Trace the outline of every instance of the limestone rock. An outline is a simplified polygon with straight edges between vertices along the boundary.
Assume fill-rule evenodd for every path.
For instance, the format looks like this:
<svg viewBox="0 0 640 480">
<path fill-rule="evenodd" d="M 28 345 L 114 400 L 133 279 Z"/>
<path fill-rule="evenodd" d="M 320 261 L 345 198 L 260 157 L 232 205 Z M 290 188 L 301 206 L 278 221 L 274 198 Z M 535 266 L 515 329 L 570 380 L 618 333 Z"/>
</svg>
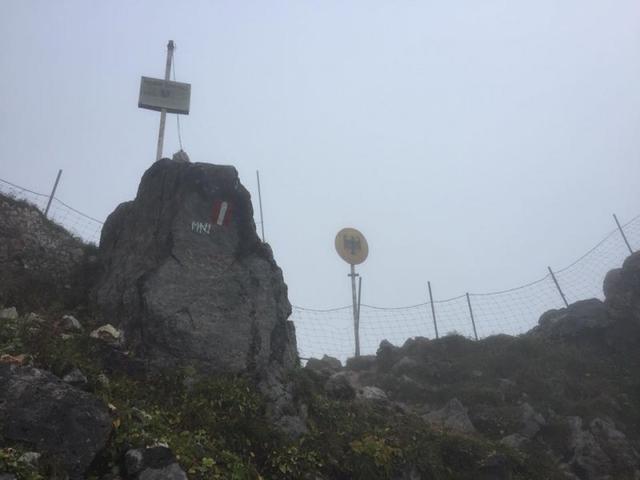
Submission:
<svg viewBox="0 0 640 480">
<path fill-rule="evenodd" d="M 185 151 L 181 149 L 177 152 L 173 154 L 172 158 L 174 161 L 190 163 L 190 159 L 188 155 Z"/>
<path fill-rule="evenodd" d="M 338 372 L 331 376 L 326 382 L 324 388 L 328 396 L 335 399 L 346 400 L 350 400 L 356 397 L 355 375 L 351 372 Z"/>
<path fill-rule="evenodd" d="M 357 391 L 357 398 L 367 401 L 379 403 L 383 403 L 388 401 L 388 396 L 383 390 L 378 387 L 372 386 L 366 386 Z"/>
<path fill-rule="evenodd" d="M 528 402 L 521 405 L 522 411 L 522 422 L 523 426 L 520 432 L 521 435 L 528 439 L 533 439 L 540 430 L 542 426 L 546 425 L 546 421 L 542 415 L 534 410 L 534 408 Z"/>
<path fill-rule="evenodd" d="M 467 410 L 458 399 L 453 398 L 441 409 L 428 413 L 422 417 L 429 423 L 441 426 L 447 429 L 453 430 L 465 433 L 470 433 L 475 432 L 475 428 L 469 418 Z"/>
<path fill-rule="evenodd" d="M 266 410 L 267 418 L 284 433 L 290 437 L 295 439 L 308 432 L 306 421 L 308 416 L 306 406 L 297 405 L 294 401 L 293 389 L 293 385 L 283 379 L 284 373 L 282 369 L 272 369 L 263 372 L 263 376 L 258 384 L 259 389 L 267 400 Z"/>
<path fill-rule="evenodd" d="M 81 388 L 87 385 L 88 381 L 84 374 L 77 368 L 75 368 L 63 376 L 62 380 L 70 385 Z"/>
<path fill-rule="evenodd" d="M 152 447 L 139 449 L 133 449 L 126 452 L 125 457 L 125 467 L 128 477 L 137 480 L 187 480 L 188 477 L 177 462 L 173 452 L 168 448 L 164 446 L 156 446 Z"/>
<path fill-rule="evenodd" d="M 629 473 L 640 469 L 640 455 L 633 447 L 627 438 L 621 431 L 617 429 L 613 422 L 599 418 L 595 418 L 590 423 L 588 428 L 598 442 L 603 451 L 609 456 L 618 467 L 624 469 Z"/>
<path fill-rule="evenodd" d="M 108 388 L 110 384 L 110 381 L 108 377 L 104 373 L 100 373 L 97 377 L 97 382 L 104 388 Z"/>
<path fill-rule="evenodd" d="M 5 308 L 1 310 L 0 311 L 0 320 L 14 320 L 18 318 L 18 313 L 16 308 L 14 307 L 8 307 L 10 308 Z"/>
<path fill-rule="evenodd" d="M 622 276 L 622 268 L 616 268 L 611 270 L 607 273 L 603 282 L 603 292 L 606 298 L 611 298 L 619 292 L 623 288 L 624 282 Z"/>
<path fill-rule="evenodd" d="M 405 374 L 402 374 L 397 380 L 397 385 L 394 397 L 398 399 L 409 400 L 419 398 L 421 398 L 427 389 L 427 386 L 420 382 L 419 382 Z"/>
<path fill-rule="evenodd" d="M 376 353 L 377 358 L 377 362 L 378 368 L 382 371 L 388 371 L 398 361 L 400 353 L 401 352 L 399 347 L 395 346 L 388 341 L 384 339 L 380 344 L 378 349 Z"/>
<path fill-rule="evenodd" d="M 111 430 L 111 421 L 105 405 L 92 395 L 74 388 L 47 372 L 34 368 L 0 364 L 0 436 L 7 440 L 31 445 L 39 452 L 57 457 L 66 469 L 71 479 L 83 479 L 85 471 L 96 455 L 105 446 Z"/>
<path fill-rule="evenodd" d="M 94 330 L 90 333 L 90 337 L 98 339 L 103 341 L 113 346 L 120 346 L 123 342 L 123 335 L 122 331 L 121 331 L 110 324 L 105 324 Z"/>
<path fill-rule="evenodd" d="M 420 364 L 415 360 L 406 356 L 404 356 L 393 365 L 391 369 L 391 373 L 395 375 L 400 375 L 404 374 L 409 373 L 416 370 L 420 367 Z"/>
<path fill-rule="evenodd" d="M 329 375 L 338 371 L 342 369 L 342 363 L 336 358 L 326 355 L 324 355 L 321 359 L 311 358 L 306 362 L 305 368 L 312 370 L 318 373 L 325 374 Z"/>
<path fill-rule="evenodd" d="M 81 301 L 86 291 L 85 267 L 88 256 L 84 244 L 62 228 L 44 217 L 37 207 L 28 203 L 0 195 L 0 305 L 14 305 L 20 309 L 45 307 L 52 301 L 67 303 L 75 303 Z"/>
<path fill-rule="evenodd" d="M 557 310 L 552 310 L 545 313 L 540 317 L 538 327 L 532 330 L 532 333 L 548 336 L 561 337 L 574 337 L 590 330 L 601 329 L 611 324 L 607 309 L 604 303 L 597 299 L 589 299 L 576 302 L 572 304 L 568 307 Z"/>
<path fill-rule="evenodd" d="M 640 250 L 629 256 L 624 262 L 622 268 L 613 270 L 607 274 L 604 281 L 603 288 L 606 298 L 605 303 L 613 315 L 618 318 L 631 318 L 636 324 L 640 324 Z"/>
<path fill-rule="evenodd" d="M 95 291 L 95 300 L 104 318 L 112 320 L 125 332 L 126 347 L 160 365 L 191 364 L 203 370 L 233 372 L 258 371 L 272 363 L 290 367 L 297 363 L 294 327 L 288 320 L 291 309 L 281 271 L 274 261 L 270 248 L 260 240 L 256 233 L 249 192 L 239 183 L 237 172 L 233 167 L 161 159 L 149 168 L 143 177 L 135 200 L 120 205 L 106 220 L 100 243 L 100 252 L 104 273 Z"/>
<path fill-rule="evenodd" d="M 530 443 L 530 439 L 518 433 L 514 433 L 505 437 L 500 440 L 500 443 L 514 449 L 520 449 Z"/>
<path fill-rule="evenodd" d="M 611 460 L 607 454 L 602 449 L 591 432 L 583 429 L 583 420 L 579 417 L 569 417 L 568 421 L 570 429 L 569 449 L 574 453 L 568 464 L 576 474 L 581 478 L 585 478 L 591 480 L 602 480 L 611 478 L 609 475 L 612 469 Z"/>
<path fill-rule="evenodd" d="M 360 355 L 362 356 L 348 358 L 346 364 L 346 368 L 353 371 L 359 371 L 370 370 L 374 368 L 376 364 L 377 360 L 375 355 Z"/>
<path fill-rule="evenodd" d="M 32 467 L 37 468 L 40 459 L 42 455 L 40 453 L 31 451 L 26 452 L 20 456 L 19 461 L 29 465 Z"/>
<path fill-rule="evenodd" d="M 70 315 L 64 315 L 61 320 L 61 325 L 62 329 L 66 332 L 80 332 L 84 329 L 81 324 L 74 316 Z"/>
</svg>

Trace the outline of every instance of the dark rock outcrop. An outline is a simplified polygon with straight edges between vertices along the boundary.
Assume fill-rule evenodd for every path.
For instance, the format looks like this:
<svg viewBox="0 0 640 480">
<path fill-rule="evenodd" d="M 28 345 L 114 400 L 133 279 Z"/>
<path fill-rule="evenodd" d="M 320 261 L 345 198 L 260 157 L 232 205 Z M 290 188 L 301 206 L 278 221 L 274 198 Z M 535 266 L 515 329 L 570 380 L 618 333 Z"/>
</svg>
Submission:
<svg viewBox="0 0 640 480">
<path fill-rule="evenodd" d="M 342 366 L 340 360 L 330 356 L 324 355 L 321 359 L 311 358 L 308 360 L 305 366 L 306 369 L 311 370 L 321 375 L 327 376 L 327 377 L 341 370 Z"/>
<path fill-rule="evenodd" d="M 100 400 L 85 392 L 76 389 L 49 373 L 35 368 L 4 364 L 0 364 L 0 441 L 17 442 L 31 446 L 39 452 L 55 456 L 62 462 L 71 479 L 82 479 L 86 470 L 98 452 L 104 448 L 111 431 L 111 420 L 106 407 Z"/>
<path fill-rule="evenodd" d="M 612 316 L 616 318 L 628 319 L 638 325 L 640 325 L 640 252 L 635 252 L 624 261 L 622 268 L 611 270 L 606 276 L 603 283 L 603 290 L 606 298 L 605 302 Z"/>
<path fill-rule="evenodd" d="M 357 388 L 354 384 L 355 375 L 350 372 L 339 372 L 330 376 L 328 380 L 325 383 L 324 387 L 326 394 L 330 397 L 335 399 L 346 400 L 354 399 L 356 396 L 356 392 Z"/>
<path fill-rule="evenodd" d="M 565 308 L 557 310 L 551 310 L 543 314 L 539 320 L 539 326 L 531 332 L 547 336 L 568 337 L 572 337 L 605 328 L 611 324 L 611 320 L 608 314 L 607 308 L 603 302 L 597 299 L 589 299 L 576 302 Z"/>
<path fill-rule="evenodd" d="M 291 311 L 281 270 L 276 264 L 269 246 L 260 241 L 256 233 L 249 192 L 239 183 L 237 172 L 233 167 L 181 162 L 164 159 L 157 162 L 144 174 L 135 200 L 120 205 L 106 220 L 100 243 L 100 256 L 104 266 L 104 272 L 95 291 L 95 299 L 104 321 L 115 325 L 124 331 L 125 346 L 158 365 L 191 364 L 204 371 L 255 372 L 271 366 L 290 367 L 297 363 L 294 327 L 287 319 Z"/>
</svg>

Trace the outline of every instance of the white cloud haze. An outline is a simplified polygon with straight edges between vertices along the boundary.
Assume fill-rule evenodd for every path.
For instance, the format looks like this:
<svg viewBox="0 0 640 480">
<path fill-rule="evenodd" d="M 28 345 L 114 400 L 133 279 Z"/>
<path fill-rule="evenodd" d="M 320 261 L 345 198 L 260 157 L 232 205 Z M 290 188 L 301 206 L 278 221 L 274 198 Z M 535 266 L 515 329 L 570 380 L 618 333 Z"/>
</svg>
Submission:
<svg viewBox="0 0 640 480">
<path fill-rule="evenodd" d="M 613 227 L 612 212 L 626 220 L 640 212 L 640 5 L 637 1 L 547 0 L 533 2 L 297 1 L 108 2 L 4 0 L 0 22 L 0 95 L 0 177 L 38 191 L 49 191 L 59 167 L 64 170 L 58 196 L 67 203 L 95 217 L 104 218 L 121 202 L 133 198 L 142 172 L 154 161 L 159 114 L 136 108 L 140 76 L 163 76 L 166 41 L 174 39 L 177 80 L 192 83 L 191 115 L 182 118 L 184 147 L 193 161 L 235 165 L 257 206 L 256 169 L 261 171 L 266 234 L 288 283 L 293 304 L 325 308 L 350 303 L 348 267 L 334 252 L 333 235 L 344 226 L 358 227 L 368 238 L 371 256 L 361 269 L 364 278 L 363 301 L 378 305 L 405 305 L 425 301 L 427 279 L 432 281 L 437 298 L 507 288 L 544 276 L 547 265 L 562 267 L 581 255 Z M 174 115 L 168 115 L 165 155 L 178 150 Z"/>
</svg>

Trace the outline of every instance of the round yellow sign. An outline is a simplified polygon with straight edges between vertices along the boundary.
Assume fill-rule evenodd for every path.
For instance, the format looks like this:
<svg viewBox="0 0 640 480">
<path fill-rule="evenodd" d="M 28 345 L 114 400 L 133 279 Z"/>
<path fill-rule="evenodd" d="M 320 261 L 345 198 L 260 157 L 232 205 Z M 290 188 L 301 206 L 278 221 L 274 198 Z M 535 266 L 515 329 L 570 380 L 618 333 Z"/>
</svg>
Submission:
<svg viewBox="0 0 640 480">
<path fill-rule="evenodd" d="M 339 231 L 335 239 L 335 248 L 341 258 L 351 265 L 357 265 L 363 263 L 366 259 L 368 255 L 368 244 L 363 234 L 357 230 L 352 228 L 345 228 Z"/>
</svg>

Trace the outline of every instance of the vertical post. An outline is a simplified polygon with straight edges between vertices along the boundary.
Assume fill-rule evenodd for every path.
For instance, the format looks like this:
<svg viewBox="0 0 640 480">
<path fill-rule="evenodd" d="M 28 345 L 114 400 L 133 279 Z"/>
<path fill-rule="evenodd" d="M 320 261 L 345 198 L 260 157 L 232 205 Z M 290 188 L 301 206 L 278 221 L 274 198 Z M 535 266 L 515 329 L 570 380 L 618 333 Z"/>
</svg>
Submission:
<svg viewBox="0 0 640 480">
<path fill-rule="evenodd" d="M 361 307 L 361 301 L 362 281 L 362 277 L 358 275 L 358 305 L 357 312 L 358 328 L 358 332 L 359 330 L 359 326 Z"/>
<path fill-rule="evenodd" d="M 632 254 L 634 253 L 629 243 L 622 227 L 617 218 L 616 214 L 613 214 L 613 217 L 619 230 L 626 245 L 630 253 Z"/>
<path fill-rule="evenodd" d="M 50 207 L 59 183 L 60 178 L 62 173 L 62 169 L 59 169 L 53 188 L 51 193 L 44 213 L 45 217 L 47 217 Z"/>
<path fill-rule="evenodd" d="M 477 342 L 478 338 L 474 317 L 472 307 L 471 305 L 469 293 L 466 293 L 466 297 L 470 314 L 471 319 L 473 327 L 475 339 Z"/>
<path fill-rule="evenodd" d="M 355 350 L 355 357 L 359 357 L 360 355 L 359 323 L 358 320 L 358 302 L 356 290 L 356 283 L 355 278 L 357 275 L 355 271 L 355 265 L 351 264 L 351 273 L 348 275 L 351 277 L 352 295 L 354 326 Z"/>
<path fill-rule="evenodd" d="M 569 305 L 563 292 L 555 276 L 555 275 L 550 266 L 549 265 L 548 270 L 554 282 L 556 287 L 559 292 L 566 307 L 570 306 Z"/>
<path fill-rule="evenodd" d="M 167 110 L 162 108 L 161 113 L 157 148 L 156 161 L 160 160 L 162 156 L 164 136 L 166 118 Z M 167 47 L 167 54 L 165 74 L 164 80 L 169 82 L 170 78 L 170 73 L 173 54 L 174 46 L 173 40 L 169 40 Z"/>
<path fill-rule="evenodd" d="M 429 280 L 428 283 L 428 288 L 430 303 L 432 316 L 435 332 L 436 339 L 440 338 L 439 337 L 439 336 L 436 317 L 433 299 L 431 285 Z"/>
<path fill-rule="evenodd" d="M 261 192 L 260 181 L 259 172 L 258 170 L 256 171 L 258 190 L 259 201 L 260 221 L 261 227 L 262 239 L 263 243 L 265 241 L 264 226 L 263 212 L 261 196 Z"/>
</svg>

